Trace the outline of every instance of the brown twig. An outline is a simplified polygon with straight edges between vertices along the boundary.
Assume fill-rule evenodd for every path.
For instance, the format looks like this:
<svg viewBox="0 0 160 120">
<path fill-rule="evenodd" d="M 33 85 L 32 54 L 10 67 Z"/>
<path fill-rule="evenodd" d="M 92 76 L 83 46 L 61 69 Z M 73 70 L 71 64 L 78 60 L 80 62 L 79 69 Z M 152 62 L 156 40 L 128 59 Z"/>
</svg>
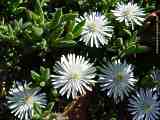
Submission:
<svg viewBox="0 0 160 120">
<path fill-rule="evenodd" d="M 78 102 L 80 98 L 81 97 L 77 97 L 77 98 L 73 100 L 70 104 L 65 107 L 64 110 L 63 115 L 66 116 L 67 116 L 69 112 L 73 109 Z"/>
</svg>

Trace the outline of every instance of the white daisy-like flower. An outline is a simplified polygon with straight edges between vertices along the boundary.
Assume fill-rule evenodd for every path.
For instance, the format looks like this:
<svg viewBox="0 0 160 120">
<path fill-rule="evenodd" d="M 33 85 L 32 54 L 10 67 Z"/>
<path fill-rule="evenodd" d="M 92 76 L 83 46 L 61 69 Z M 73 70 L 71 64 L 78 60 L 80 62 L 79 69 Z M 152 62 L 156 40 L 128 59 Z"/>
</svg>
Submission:
<svg viewBox="0 0 160 120">
<path fill-rule="evenodd" d="M 56 63 L 54 69 L 56 74 L 50 76 L 54 79 L 52 79 L 52 82 L 55 88 L 60 88 L 60 89 L 59 93 L 63 96 L 65 94 L 67 94 L 67 98 L 69 98 L 71 95 L 73 99 L 77 97 L 80 93 L 80 95 L 84 95 L 86 94 L 86 90 L 91 91 L 92 91 L 92 85 L 96 82 L 92 79 L 94 79 L 96 74 L 95 75 L 96 69 L 91 62 L 90 64 L 88 60 L 85 60 L 85 58 L 81 56 L 77 56 L 74 54 L 69 54 L 66 56 L 63 55 L 61 58 L 61 60 Z"/>
<path fill-rule="evenodd" d="M 86 20 L 85 21 L 85 25 L 83 27 L 83 31 L 82 29 L 80 41 L 83 41 L 87 46 L 94 47 L 94 46 L 98 48 L 104 45 L 108 44 L 108 40 L 112 37 L 113 29 L 113 27 L 108 25 L 109 23 L 107 18 L 103 15 L 98 12 L 94 12 L 90 14 L 85 13 L 83 17 L 82 16 L 76 20 L 79 22 Z"/>
<path fill-rule="evenodd" d="M 38 88 L 33 88 L 33 89 L 29 87 L 30 84 L 25 83 L 27 82 L 21 83 L 22 82 L 17 82 L 12 86 L 14 87 L 10 89 L 9 94 L 7 97 L 9 109 L 11 109 L 11 113 L 15 113 L 13 114 L 18 117 L 21 120 L 31 120 L 32 118 L 33 112 L 34 114 L 34 108 L 33 110 L 34 105 L 39 105 L 39 107 L 43 108 L 45 107 L 47 102 L 46 99 L 46 94 L 44 93 L 40 93 L 40 89 Z"/>
<path fill-rule="evenodd" d="M 132 95 L 132 96 L 129 100 L 129 106 L 128 110 L 131 114 L 132 116 L 133 114 L 133 120 L 158 120 L 160 113 L 160 106 L 159 108 L 160 104 L 160 101 L 158 101 L 158 95 L 151 89 L 143 90 L 145 89 L 140 89 L 140 91 L 136 92 L 136 95 Z"/>
<path fill-rule="evenodd" d="M 136 3 L 134 4 L 130 2 L 128 4 L 120 3 L 119 2 L 115 10 L 112 10 L 113 14 L 113 15 L 117 17 L 116 20 L 118 20 L 120 22 L 125 22 L 126 27 L 127 26 L 130 26 L 131 24 L 133 30 L 134 28 L 134 24 L 136 24 L 140 26 L 141 26 L 143 21 L 144 21 L 144 17 L 145 15 L 143 9 L 139 7 Z"/>
<path fill-rule="evenodd" d="M 113 63 L 109 63 L 107 66 L 105 65 L 100 69 L 101 73 L 99 76 L 99 78 L 100 86 L 102 87 L 102 91 L 106 91 L 108 96 L 111 97 L 113 97 L 114 100 L 117 104 L 120 100 L 121 102 L 124 98 L 124 96 L 129 96 L 129 93 L 132 89 L 133 91 L 134 84 L 137 80 L 134 77 L 133 73 L 133 69 L 132 65 L 128 65 L 126 62 L 122 63 L 121 64 L 120 59 L 112 64 Z"/>
<path fill-rule="evenodd" d="M 158 69 L 154 69 L 151 73 L 151 75 L 150 75 L 154 82 L 155 83 L 156 83 L 154 90 L 158 93 L 159 96 L 160 94 L 160 70 Z"/>
<path fill-rule="evenodd" d="M 160 81 L 160 70 L 156 69 L 157 70 L 153 70 L 151 74 L 152 79 L 156 81 Z"/>
</svg>

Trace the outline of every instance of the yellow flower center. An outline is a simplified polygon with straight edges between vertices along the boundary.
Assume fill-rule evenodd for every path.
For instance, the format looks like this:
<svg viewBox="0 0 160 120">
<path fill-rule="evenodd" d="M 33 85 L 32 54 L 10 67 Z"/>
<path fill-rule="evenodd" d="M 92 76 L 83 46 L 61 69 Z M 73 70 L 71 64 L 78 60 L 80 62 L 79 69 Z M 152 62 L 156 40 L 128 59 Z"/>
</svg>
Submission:
<svg viewBox="0 0 160 120">
<path fill-rule="evenodd" d="M 32 96 L 26 96 L 25 99 L 25 103 L 28 104 L 32 104 L 33 103 L 33 99 Z"/>
<path fill-rule="evenodd" d="M 123 12 L 123 16 L 127 16 L 131 15 L 131 10 L 126 10 Z"/>
<path fill-rule="evenodd" d="M 92 32 L 96 32 L 97 31 L 96 27 L 96 23 L 94 22 L 92 22 L 89 26 L 90 31 Z"/>
<path fill-rule="evenodd" d="M 124 78 L 123 73 L 119 72 L 116 77 L 116 80 L 123 80 Z"/>
<path fill-rule="evenodd" d="M 150 105 L 146 104 L 144 106 L 144 111 L 147 112 L 151 111 L 152 107 Z"/>
<path fill-rule="evenodd" d="M 76 72 L 72 74 L 71 79 L 74 80 L 80 80 L 80 74 L 77 72 Z"/>
</svg>

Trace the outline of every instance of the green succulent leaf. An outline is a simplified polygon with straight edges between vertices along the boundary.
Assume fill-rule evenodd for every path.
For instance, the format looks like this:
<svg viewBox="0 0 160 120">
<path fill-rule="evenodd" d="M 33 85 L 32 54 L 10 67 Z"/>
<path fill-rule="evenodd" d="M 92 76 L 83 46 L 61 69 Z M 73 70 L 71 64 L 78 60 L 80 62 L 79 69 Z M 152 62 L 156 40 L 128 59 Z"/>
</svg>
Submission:
<svg viewBox="0 0 160 120">
<path fill-rule="evenodd" d="M 43 33 L 43 28 L 36 26 L 32 26 L 32 30 L 34 34 L 34 35 L 39 36 L 41 36 Z"/>
<path fill-rule="evenodd" d="M 48 68 L 40 67 L 41 77 L 41 81 L 47 81 L 50 77 L 50 69 Z"/>
<path fill-rule="evenodd" d="M 125 51 L 126 54 L 132 54 L 139 53 L 143 53 L 147 51 L 148 51 L 148 47 L 146 46 L 140 46 L 136 47 L 130 47 L 126 50 Z"/>
<path fill-rule="evenodd" d="M 62 18 L 63 14 L 62 9 L 58 9 L 55 13 L 54 12 L 53 19 L 48 23 L 47 28 L 52 29 L 54 29 L 61 24 L 62 20 Z"/>
<path fill-rule="evenodd" d="M 31 71 L 31 75 L 33 80 L 38 81 L 42 80 L 40 79 L 41 77 L 39 74 L 32 70 Z"/>
<path fill-rule="evenodd" d="M 85 24 L 85 21 L 83 21 L 79 23 L 74 27 L 72 34 L 73 32 L 74 38 L 75 38 L 79 37 L 81 32 L 82 32 L 84 24 Z"/>
<path fill-rule="evenodd" d="M 64 14 L 62 19 L 64 20 L 62 21 L 66 21 L 75 20 L 75 18 L 79 15 L 76 13 L 67 13 L 69 14 Z"/>
</svg>

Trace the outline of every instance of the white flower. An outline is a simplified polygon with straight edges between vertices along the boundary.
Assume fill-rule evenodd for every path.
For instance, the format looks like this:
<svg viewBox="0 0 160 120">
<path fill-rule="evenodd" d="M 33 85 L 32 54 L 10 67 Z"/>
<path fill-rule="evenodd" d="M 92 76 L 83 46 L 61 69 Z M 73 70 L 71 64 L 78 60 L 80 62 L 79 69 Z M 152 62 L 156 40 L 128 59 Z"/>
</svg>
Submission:
<svg viewBox="0 0 160 120">
<path fill-rule="evenodd" d="M 135 93 L 137 94 L 136 95 L 132 95 L 132 98 L 129 99 L 129 109 L 128 107 L 129 112 L 133 115 L 133 120 L 158 120 L 158 116 L 160 115 L 159 109 L 160 111 L 160 101 L 158 101 L 158 97 L 156 93 L 152 90 L 147 89 L 147 90 L 140 89 L 140 91 Z"/>
<path fill-rule="evenodd" d="M 136 24 L 140 26 L 141 26 L 143 21 L 144 21 L 144 17 L 145 15 L 143 9 L 138 6 L 136 5 L 138 4 L 134 4 L 130 2 L 127 4 L 122 3 L 120 4 L 119 2 L 116 8 L 116 10 L 112 10 L 113 14 L 113 15 L 117 17 L 116 20 L 118 20 L 120 22 L 125 22 L 126 26 L 130 26 L 131 25 L 133 30 L 134 26 L 134 24 Z"/>
<path fill-rule="evenodd" d="M 45 93 L 40 93 L 40 89 L 38 88 L 34 88 L 32 89 L 28 86 L 31 85 L 26 83 L 26 81 L 24 84 L 19 82 L 15 83 L 17 84 L 14 84 L 13 88 L 11 88 L 9 92 L 9 96 L 7 96 L 8 101 L 8 105 L 11 110 L 11 113 L 14 113 L 15 117 L 16 116 L 21 120 L 31 120 L 32 118 L 32 116 L 34 112 L 33 106 L 35 105 L 39 105 L 39 107 L 44 108 L 46 105 L 46 97 Z"/>
<path fill-rule="evenodd" d="M 160 70 L 156 69 L 157 70 L 153 70 L 151 74 L 151 76 L 153 80 L 158 81 L 160 82 Z"/>
<path fill-rule="evenodd" d="M 90 61 L 86 60 L 85 59 L 85 58 L 81 56 L 77 56 L 74 54 L 68 54 L 65 58 L 64 54 L 61 58 L 61 60 L 56 63 L 54 68 L 56 75 L 51 75 L 52 78 L 53 76 L 53 84 L 55 88 L 60 88 L 60 91 L 59 91 L 62 96 L 65 94 L 67 94 L 67 98 L 69 98 L 72 94 L 72 97 L 73 99 L 77 97 L 78 95 L 79 92 L 81 96 L 86 94 L 86 91 L 84 90 L 92 91 L 92 85 L 96 82 L 92 79 L 94 78 L 96 74 L 95 75 L 96 68 L 92 66 L 94 65 L 88 62 Z"/>
<path fill-rule="evenodd" d="M 158 69 L 154 69 L 151 73 L 151 75 L 150 75 L 154 82 L 155 83 L 156 83 L 154 90 L 158 93 L 159 96 L 160 94 L 160 70 Z"/>
<path fill-rule="evenodd" d="M 111 97 L 111 95 L 114 99 L 116 103 L 123 100 L 124 98 L 124 96 L 128 96 L 131 89 L 132 91 L 134 84 L 137 80 L 134 78 L 132 65 L 128 65 L 126 62 L 122 63 L 120 61 L 116 61 L 116 62 L 112 64 L 110 62 L 107 66 L 105 65 L 100 69 L 101 73 L 99 76 L 100 84 L 101 82 L 102 91 L 104 91 L 106 90 L 108 96 Z"/>
<path fill-rule="evenodd" d="M 95 12 L 94 12 L 90 14 L 85 13 L 83 17 L 81 17 L 76 21 L 80 22 L 84 20 L 85 20 L 85 25 L 83 27 L 83 31 L 82 29 L 80 41 L 83 41 L 87 46 L 94 47 L 94 46 L 98 48 L 102 46 L 100 45 L 104 45 L 108 44 L 108 40 L 112 37 L 113 27 L 108 25 L 109 24 L 108 20 L 105 16 L 100 14 L 101 13 Z"/>
</svg>

